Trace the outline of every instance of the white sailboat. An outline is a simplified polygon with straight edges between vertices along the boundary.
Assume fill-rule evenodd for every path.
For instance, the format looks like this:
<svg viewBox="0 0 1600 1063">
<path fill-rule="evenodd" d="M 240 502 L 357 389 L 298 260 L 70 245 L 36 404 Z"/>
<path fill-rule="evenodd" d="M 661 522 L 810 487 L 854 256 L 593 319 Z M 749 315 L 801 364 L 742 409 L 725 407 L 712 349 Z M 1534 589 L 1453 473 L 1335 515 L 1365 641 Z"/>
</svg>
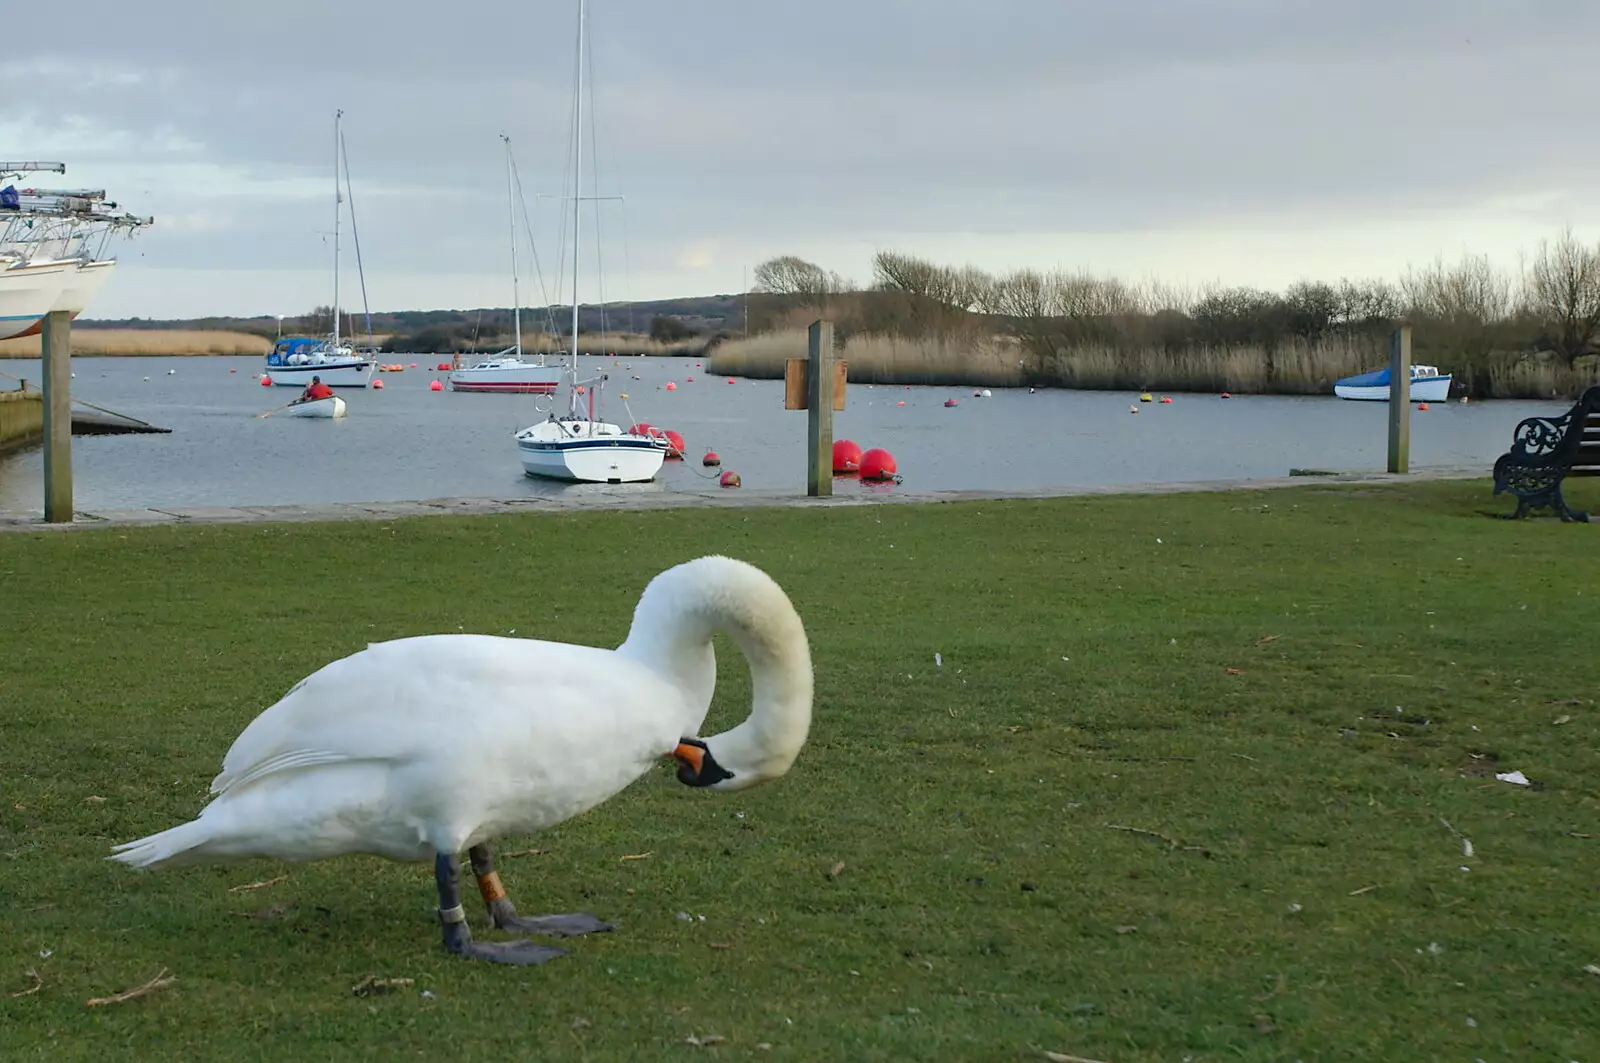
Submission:
<svg viewBox="0 0 1600 1063">
<path fill-rule="evenodd" d="M 597 419 L 599 393 L 607 378 L 604 373 L 583 382 L 578 379 L 579 266 L 581 242 L 582 106 L 586 19 L 586 0 L 578 0 L 578 22 L 572 155 L 572 204 L 573 208 L 572 303 L 568 412 L 526 428 L 514 434 L 525 475 L 569 481 L 604 483 L 646 482 L 654 479 L 663 465 L 669 443 L 662 437 L 630 434 L 616 424 Z M 580 388 L 585 388 L 586 408 L 580 413 Z"/>
<path fill-rule="evenodd" d="M 266 359 L 266 375 L 273 385 L 305 388 L 315 375 L 331 387 L 367 387 L 378 365 L 377 359 L 341 341 L 340 300 L 340 226 L 345 198 L 340 186 L 341 174 L 349 181 L 343 165 L 342 109 L 335 114 L 335 222 L 333 234 L 333 278 L 332 331 L 330 339 L 318 339 L 300 336 L 280 338 Z M 358 269 L 360 264 L 357 241 Z"/>
<path fill-rule="evenodd" d="M 514 170 L 509 136 L 501 135 L 505 145 L 510 228 L 514 331 L 515 345 L 468 366 L 457 365 L 448 375 L 450 390 L 468 392 L 497 392 L 551 394 L 557 390 L 563 374 L 561 366 L 547 365 L 542 352 L 529 362 L 523 356 L 517 252 L 516 201 L 513 176 Z"/>
</svg>

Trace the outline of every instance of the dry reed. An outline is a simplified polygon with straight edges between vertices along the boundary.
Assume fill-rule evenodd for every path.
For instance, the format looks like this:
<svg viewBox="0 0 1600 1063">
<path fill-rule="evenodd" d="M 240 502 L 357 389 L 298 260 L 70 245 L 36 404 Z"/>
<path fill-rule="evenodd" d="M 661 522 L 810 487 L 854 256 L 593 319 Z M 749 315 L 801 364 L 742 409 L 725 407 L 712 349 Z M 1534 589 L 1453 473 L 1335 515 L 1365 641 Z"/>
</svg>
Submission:
<svg viewBox="0 0 1600 1063">
<path fill-rule="evenodd" d="M 72 354 L 83 356 L 195 356 L 218 355 L 267 355 L 274 345 L 271 340 L 254 334 L 228 331 L 184 330 L 100 329 L 77 327 L 71 332 Z M 37 335 L 0 341 L 0 358 L 38 358 L 41 354 L 41 337 Z"/>
<path fill-rule="evenodd" d="M 1336 379 L 1387 365 L 1387 342 L 1373 336 L 1329 337 L 1319 341 L 1289 340 L 1270 347 L 1259 345 L 1210 346 L 1165 350 L 1155 347 L 1119 348 L 1099 343 L 1061 347 L 1043 364 L 1013 337 L 989 336 L 959 341 L 937 337 L 907 338 L 870 334 L 850 335 L 838 356 L 849 362 L 850 380 L 866 383 L 985 386 L 1043 385 L 1089 390 L 1153 390 L 1255 394 L 1331 394 Z M 1600 380 L 1600 363 L 1584 358 L 1571 368 L 1548 356 L 1511 354 L 1492 356 L 1482 368 L 1470 365 L 1475 393 L 1488 398 L 1556 398 L 1574 395 Z M 758 378 L 781 378 L 785 359 L 806 357 L 807 331 L 790 328 L 723 342 L 714 349 L 707 364 L 709 372 Z M 1464 384 L 1468 373 L 1458 369 L 1457 376 Z"/>
<path fill-rule="evenodd" d="M 848 338 L 838 356 L 849 363 L 849 377 L 854 382 L 923 384 L 930 385 L 969 384 L 1007 387 L 1024 383 L 1021 346 L 1008 337 L 992 336 L 969 342 L 958 342 L 937 337 L 909 338 L 859 333 Z M 806 330 L 789 329 L 725 342 L 715 347 L 706 366 L 711 373 L 761 378 L 782 378 L 785 359 L 806 357 L 808 340 Z"/>
</svg>

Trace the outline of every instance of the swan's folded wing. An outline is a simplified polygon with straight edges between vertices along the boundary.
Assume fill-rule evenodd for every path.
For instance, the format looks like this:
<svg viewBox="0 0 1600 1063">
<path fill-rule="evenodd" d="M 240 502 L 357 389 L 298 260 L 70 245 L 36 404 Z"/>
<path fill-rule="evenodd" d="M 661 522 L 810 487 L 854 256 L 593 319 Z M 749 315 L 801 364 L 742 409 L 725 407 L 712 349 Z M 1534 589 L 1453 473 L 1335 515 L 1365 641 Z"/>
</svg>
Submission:
<svg viewBox="0 0 1600 1063">
<path fill-rule="evenodd" d="M 218 795 L 276 773 L 319 765 L 352 761 L 404 763 L 432 756 L 472 735 L 525 729 L 530 717 L 608 710 L 627 681 L 623 674 L 634 667 L 607 650 L 540 641 L 469 635 L 422 636 L 380 643 L 330 664 L 295 685 L 286 696 L 252 721 L 235 741 L 210 789 Z"/>
</svg>

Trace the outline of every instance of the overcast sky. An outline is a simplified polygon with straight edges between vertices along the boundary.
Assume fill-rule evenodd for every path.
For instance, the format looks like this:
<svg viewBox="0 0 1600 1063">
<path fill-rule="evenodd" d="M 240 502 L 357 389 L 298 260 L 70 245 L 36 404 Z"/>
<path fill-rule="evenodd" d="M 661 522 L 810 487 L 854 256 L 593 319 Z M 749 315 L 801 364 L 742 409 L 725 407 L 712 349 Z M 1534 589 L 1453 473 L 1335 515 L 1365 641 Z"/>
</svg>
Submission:
<svg viewBox="0 0 1600 1063">
<path fill-rule="evenodd" d="M 743 290 L 745 271 L 770 255 L 796 253 L 862 281 L 878 248 L 993 269 L 1062 267 L 1193 284 L 1217 281 L 1279 287 L 1302 277 L 1397 276 L 1409 265 L 1485 252 L 1508 266 L 1569 223 L 1586 239 L 1600 238 L 1600 84 L 1593 72 L 1600 17 L 1597 0 L 979 0 L 590 0 L 599 194 L 626 198 L 598 204 L 606 297 L 642 299 Z M 532 197 L 563 192 L 571 96 L 576 0 L 276 0 L 272 4 L 73 0 L 70 31 L 36 33 L 0 67 L 0 159 L 61 159 L 69 172 L 23 181 L 47 187 L 99 187 L 157 224 L 118 250 L 123 263 L 88 317 L 295 314 L 330 299 L 334 111 L 342 107 L 368 293 L 373 310 L 510 305 L 503 132 L 511 136 L 547 274 L 560 252 L 557 201 Z M 543 303 L 524 241 L 524 302 Z M 347 253 L 343 304 L 359 306 L 353 257 Z M 585 269 L 584 300 L 598 296 L 594 269 Z"/>
</svg>

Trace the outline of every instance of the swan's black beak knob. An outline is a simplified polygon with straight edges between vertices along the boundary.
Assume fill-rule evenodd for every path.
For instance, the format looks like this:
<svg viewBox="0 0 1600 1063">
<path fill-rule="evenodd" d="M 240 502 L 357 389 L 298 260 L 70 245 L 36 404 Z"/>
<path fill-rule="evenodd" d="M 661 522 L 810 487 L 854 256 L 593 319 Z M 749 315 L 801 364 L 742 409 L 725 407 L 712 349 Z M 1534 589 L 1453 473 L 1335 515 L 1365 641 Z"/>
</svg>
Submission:
<svg viewBox="0 0 1600 1063">
<path fill-rule="evenodd" d="M 703 741 L 696 738 L 684 738 L 670 755 L 679 762 L 676 778 L 686 786 L 704 787 L 733 778 L 733 774 L 718 764 Z"/>
</svg>

